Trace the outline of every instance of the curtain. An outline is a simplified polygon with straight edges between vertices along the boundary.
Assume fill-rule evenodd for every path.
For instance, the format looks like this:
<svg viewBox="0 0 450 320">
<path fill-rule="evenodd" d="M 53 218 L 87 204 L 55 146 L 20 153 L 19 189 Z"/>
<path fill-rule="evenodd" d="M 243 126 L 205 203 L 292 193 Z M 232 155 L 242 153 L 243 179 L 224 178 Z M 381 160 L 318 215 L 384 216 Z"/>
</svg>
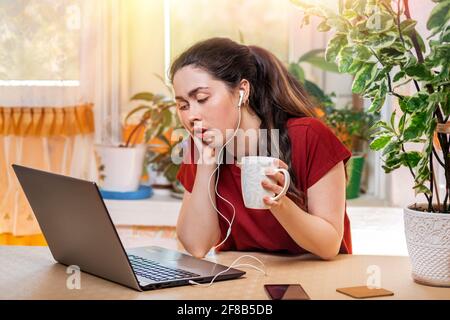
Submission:
<svg viewBox="0 0 450 320">
<path fill-rule="evenodd" d="M 38 224 L 23 192 L 11 167 L 13 163 L 20 164 L 38 169 L 86 179 L 90 179 L 96 175 L 96 164 L 93 150 L 94 146 L 94 137 L 93 104 L 83 104 L 77 106 L 36 108 L 0 107 L 0 192 L 2 196 L 0 200 L 0 235 L 0 243 L 7 244 L 44 244 Z"/>
</svg>

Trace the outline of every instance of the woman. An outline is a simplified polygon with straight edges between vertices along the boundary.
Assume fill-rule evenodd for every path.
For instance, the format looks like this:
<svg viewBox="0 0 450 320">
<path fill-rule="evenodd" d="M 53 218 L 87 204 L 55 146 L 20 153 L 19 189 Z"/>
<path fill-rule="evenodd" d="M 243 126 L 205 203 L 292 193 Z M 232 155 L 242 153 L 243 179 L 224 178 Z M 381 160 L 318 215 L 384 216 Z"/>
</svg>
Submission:
<svg viewBox="0 0 450 320">
<path fill-rule="evenodd" d="M 229 220 L 233 217 L 233 209 L 227 201 L 231 202 L 235 209 L 235 217 L 230 235 L 218 250 L 267 251 L 297 254 L 312 253 L 326 260 L 331 259 L 339 253 L 351 253 L 350 223 L 346 213 L 345 193 L 346 177 L 344 166 L 351 154 L 325 125 L 314 117 L 313 109 L 302 86 L 287 71 L 281 62 L 270 52 L 260 47 L 242 45 L 225 38 L 213 38 L 196 44 L 180 55 L 172 64 L 170 75 L 176 98 L 178 115 L 183 125 L 189 132 L 202 161 L 183 161 L 177 178 L 186 188 L 177 224 L 178 237 L 188 252 L 197 257 L 204 257 L 212 247 L 223 242 L 227 235 L 228 222 L 217 214 L 207 192 L 208 188 L 218 210 Z M 279 139 L 278 166 L 288 169 L 291 177 L 291 183 L 287 194 L 274 202 L 266 198 L 262 200 L 270 209 L 249 209 L 244 206 L 241 192 L 240 169 L 236 164 L 221 164 L 217 190 L 221 197 L 215 197 L 214 191 L 217 148 L 233 137 L 232 132 L 238 125 L 241 130 L 278 129 Z M 280 173 L 274 174 L 268 173 L 268 178 L 261 186 L 278 194 L 284 182 L 284 176 Z M 242 156 L 253 155 L 255 141 L 250 141 L 248 146 L 234 151 L 234 159 L 239 160 Z M 207 135 L 215 130 L 221 134 L 218 142 Z M 240 92 L 243 102 L 241 107 L 237 108 Z"/>
</svg>

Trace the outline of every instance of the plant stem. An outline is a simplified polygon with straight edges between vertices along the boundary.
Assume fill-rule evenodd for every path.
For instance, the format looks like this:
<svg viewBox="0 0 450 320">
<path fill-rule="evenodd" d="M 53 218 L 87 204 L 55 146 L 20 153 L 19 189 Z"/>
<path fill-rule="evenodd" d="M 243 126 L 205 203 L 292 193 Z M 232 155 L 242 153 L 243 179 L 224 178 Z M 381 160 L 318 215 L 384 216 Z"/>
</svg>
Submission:
<svg viewBox="0 0 450 320">
<path fill-rule="evenodd" d="M 405 42 L 401 31 L 400 22 L 400 9 L 401 1 L 399 0 L 397 0 L 397 26 L 399 34 L 400 39 L 404 47 L 406 47 L 405 44 Z"/>
<path fill-rule="evenodd" d="M 134 128 L 133 129 L 129 136 L 125 145 L 126 148 L 129 147 L 131 140 L 137 132 L 137 130 L 141 127 L 145 125 L 146 119 L 142 119 L 139 124 Z"/>
<path fill-rule="evenodd" d="M 423 63 L 424 61 L 423 55 L 419 44 L 417 38 L 416 32 L 414 28 L 411 33 L 411 39 L 413 43 L 413 45 L 417 54 L 418 61 L 419 63 Z M 403 0 L 405 11 L 405 16 L 409 19 L 411 19 L 411 17 L 409 9 L 409 5 L 408 0 Z"/>
<path fill-rule="evenodd" d="M 403 96 L 402 96 L 399 94 L 393 91 L 392 87 L 392 83 L 391 78 L 389 73 L 386 73 L 388 85 L 388 92 L 397 97 L 398 99 L 403 100 Z"/>
<path fill-rule="evenodd" d="M 434 175 L 433 161 L 433 157 L 431 153 L 430 156 L 429 164 L 430 170 L 430 188 L 431 194 L 428 200 L 428 211 L 430 212 L 434 212 L 433 207 L 433 201 L 434 185 L 433 181 Z"/>
<path fill-rule="evenodd" d="M 438 208 L 439 212 L 443 212 L 441 205 L 439 193 L 438 185 L 436 181 L 435 175 L 433 173 L 433 181 L 435 188 L 436 192 L 436 196 Z M 432 159 L 431 160 L 432 162 Z"/>
<path fill-rule="evenodd" d="M 434 145 L 432 148 L 432 151 L 438 162 L 445 170 L 445 165 L 439 157 L 438 153 L 437 155 L 437 150 L 436 152 Z"/>
</svg>

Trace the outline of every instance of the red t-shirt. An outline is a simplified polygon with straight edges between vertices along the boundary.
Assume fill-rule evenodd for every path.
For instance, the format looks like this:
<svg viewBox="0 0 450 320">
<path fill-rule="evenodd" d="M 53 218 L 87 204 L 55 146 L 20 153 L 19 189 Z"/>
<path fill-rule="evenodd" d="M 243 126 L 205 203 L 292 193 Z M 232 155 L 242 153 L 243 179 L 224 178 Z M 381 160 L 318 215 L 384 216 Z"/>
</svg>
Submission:
<svg viewBox="0 0 450 320">
<path fill-rule="evenodd" d="M 219 194 L 233 204 L 235 208 L 235 217 L 230 235 L 227 240 L 218 250 L 258 251 L 265 251 L 297 254 L 308 253 L 297 244 L 268 209 L 250 209 L 245 207 L 242 199 L 240 168 L 233 164 L 222 164 L 220 168 L 219 180 L 217 188 Z M 341 161 L 347 162 L 351 155 L 350 151 L 341 143 L 331 130 L 318 119 L 307 117 L 302 118 L 290 118 L 287 123 L 288 133 L 291 143 L 291 163 L 297 178 L 297 188 L 305 194 L 307 190 L 323 177 L 328 171 Z M 194 184 L 196 172 L 196 164 L 192 160 L 190 164 L 182 163 L 177 178 L 186 189 L 191 193 Z M 350 222 L 345 211 L 343 240 L 341 244 L 340 253 L 352 253 Z M 216 195 L 216 205 L 219 211 L 231 221 L 233 213 L 232 207 Z M 219 215 L 220 230 L 222 235 L 220 241 L 224 240 L 229 224 Z"/>
</svg>

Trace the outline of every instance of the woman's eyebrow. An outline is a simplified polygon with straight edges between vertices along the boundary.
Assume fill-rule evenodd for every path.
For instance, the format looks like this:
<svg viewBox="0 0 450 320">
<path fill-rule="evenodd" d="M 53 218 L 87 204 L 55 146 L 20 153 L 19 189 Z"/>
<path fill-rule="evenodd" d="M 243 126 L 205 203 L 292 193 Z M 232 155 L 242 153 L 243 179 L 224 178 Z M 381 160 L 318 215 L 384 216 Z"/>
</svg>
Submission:
<svg viewBox="0 0 450 320">
<path fill-rule="evenodd" d="M 191 90 L 188 94 L 189 97 L 193 97 L 197 92 L 198 91 L 202 89 L 207 89 L 210 87 L 198 87 L 196 88 Z M 180 96 L 176 96 L 175 99 L 178 100 L 185 100 L 184 98 Z"/>
</svg>

